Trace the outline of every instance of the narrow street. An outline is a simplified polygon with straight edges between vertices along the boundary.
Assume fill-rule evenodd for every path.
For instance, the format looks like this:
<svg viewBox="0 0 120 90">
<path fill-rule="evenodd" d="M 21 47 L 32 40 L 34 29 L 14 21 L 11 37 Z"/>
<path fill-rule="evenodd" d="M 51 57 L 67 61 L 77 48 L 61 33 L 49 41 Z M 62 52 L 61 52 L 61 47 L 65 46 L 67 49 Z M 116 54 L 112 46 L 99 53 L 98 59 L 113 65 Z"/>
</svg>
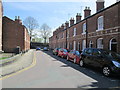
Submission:
<svg viewBox="0 0 120 90">
<path fill-rule="evenodd" d="M 78 65 L 66 60 L 67 59 L 63 59 L 54 55 L 49 51 L 44 51 L 46 52 L 40 51 L 35 51 L 35 55 L 36 65 L 33 67 L 29 69 L 15 75 L 8 78 L 2 80 L 2 88 L 113 88 L 120 87 L 120 78 L 116 77 L 105 77 L 100 73 L 101 72 L 96 70 L 89 68 L 91 69 L 84 67 L 86 68 L 79 67 L 79 65 Z"/>
</svg>

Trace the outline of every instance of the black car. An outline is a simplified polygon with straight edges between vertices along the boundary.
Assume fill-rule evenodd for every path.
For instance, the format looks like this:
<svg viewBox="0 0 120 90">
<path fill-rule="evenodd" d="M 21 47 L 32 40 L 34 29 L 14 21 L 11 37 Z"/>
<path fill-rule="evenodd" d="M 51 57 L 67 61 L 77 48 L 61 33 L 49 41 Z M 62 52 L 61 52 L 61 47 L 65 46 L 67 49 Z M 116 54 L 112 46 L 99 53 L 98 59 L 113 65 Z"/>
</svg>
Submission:
<svg viewBox="0 0 120 90">
<path fill-rule="evenodd" d="M 98 67 L 102 68 L 102 72 L 105 76 L 109 76 L 114 73 L 116 74 L 120 74 L 120 55 L 114 52 L 107 50 L 92 48 L 88 48 L 84 49 L 81 55 L 80 66 L 88 65 L 96 67 Z"/>
<path fill-rule="evenodd" d="M 58 55 L 58 52 L 60 48 L 55 48 L 53 51 L 54 56 L 55 55 Z"/>
</svg>

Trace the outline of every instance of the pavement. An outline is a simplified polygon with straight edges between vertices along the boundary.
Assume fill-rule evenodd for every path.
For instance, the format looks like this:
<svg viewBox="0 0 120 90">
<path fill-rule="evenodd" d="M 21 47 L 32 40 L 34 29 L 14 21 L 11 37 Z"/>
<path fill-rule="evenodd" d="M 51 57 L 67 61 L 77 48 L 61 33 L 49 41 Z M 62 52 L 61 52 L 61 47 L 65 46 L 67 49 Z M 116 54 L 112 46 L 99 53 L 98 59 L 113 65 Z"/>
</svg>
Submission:
<svg viewBox="0 0 120 90">
<path fill-rule="evenodd" d="M 14 73 L 29 66 L 31 65 L 33 61 L 34 51 L 35 50 L 29 50 L 29 51 L 22 55 L 20 55 L 22 56 L 18 58 L 18 59 L 11 63 L 3 66 L 1 67 L 0 68 L 0 78 L 4 76 L 8 75 L 12 73 Z"/>
<path fill-rule="evenodd" d="M 10 57 L 14 56 L 14 53 L 0 53 L 0 58 L 5 57 Z"/>
</svg>

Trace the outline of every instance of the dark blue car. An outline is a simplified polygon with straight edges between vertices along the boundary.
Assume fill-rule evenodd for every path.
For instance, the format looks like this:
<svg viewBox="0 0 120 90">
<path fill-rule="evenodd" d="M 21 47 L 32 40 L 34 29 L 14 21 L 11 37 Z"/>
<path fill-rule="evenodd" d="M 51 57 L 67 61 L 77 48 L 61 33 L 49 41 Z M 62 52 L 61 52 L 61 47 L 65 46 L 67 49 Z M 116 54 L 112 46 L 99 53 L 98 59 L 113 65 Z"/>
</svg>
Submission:
<svg viewBox="0 0 120 90">
<path fill-rule="evenodd" d="M 37 50 L 41 50 L 40 46 L 39 48 L 38 46 L 36 49 L 37 52 Z"/>
</svg>

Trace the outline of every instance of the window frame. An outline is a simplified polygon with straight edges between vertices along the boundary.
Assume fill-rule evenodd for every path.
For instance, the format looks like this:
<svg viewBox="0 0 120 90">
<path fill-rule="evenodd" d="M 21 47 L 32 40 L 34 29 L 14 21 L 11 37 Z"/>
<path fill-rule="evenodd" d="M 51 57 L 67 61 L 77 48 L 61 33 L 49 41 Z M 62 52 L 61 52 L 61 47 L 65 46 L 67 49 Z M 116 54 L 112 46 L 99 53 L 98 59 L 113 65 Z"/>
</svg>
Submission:
<svg viewBox="0 0 120 90">
<path fill-rule="evenodd" d="M 87 30 L 86 23 L 87 22 L 83 23 L 82 28 L 83 26 L 82 30 L 82 34 L 86 34 L 86 28 Z"/>
<path fill-rule="evenodd" d="M 104 16 L 99 16 L 97 20 L 97 30 L 95 31 L 99 31 L 104 30 Z"/>
</svg>

